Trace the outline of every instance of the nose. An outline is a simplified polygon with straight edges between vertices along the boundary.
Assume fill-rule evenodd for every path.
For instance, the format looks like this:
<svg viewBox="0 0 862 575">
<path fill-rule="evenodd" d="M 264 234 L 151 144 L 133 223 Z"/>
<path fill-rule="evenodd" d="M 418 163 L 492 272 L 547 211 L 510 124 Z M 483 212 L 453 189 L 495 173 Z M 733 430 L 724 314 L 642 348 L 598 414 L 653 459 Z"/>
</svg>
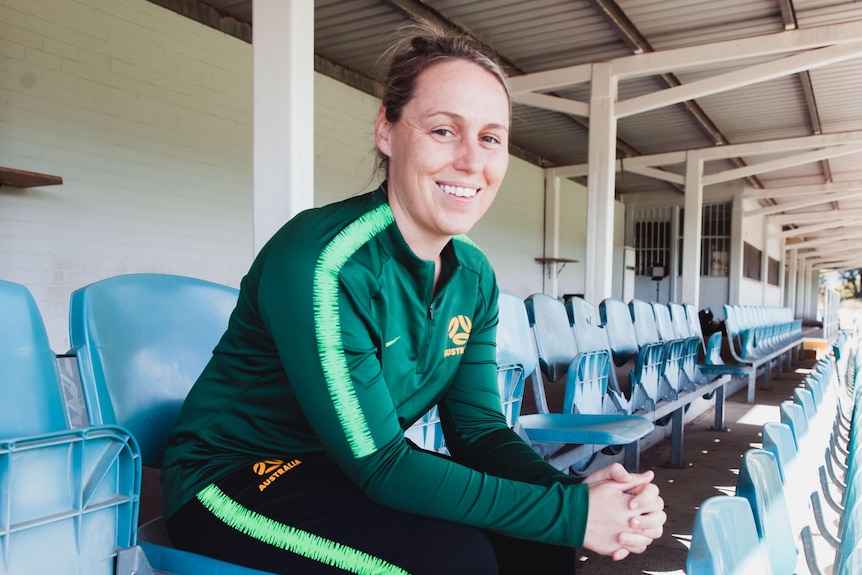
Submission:
<svg viewBox="0 0 862 575">
<path fill-rule="evenodd" d="M 457 153 L 453 166 L 458 170 L 468 173 L 476 173 L 481 171 L 482 167 L 482 150 L 480 145 L 476 138 L 465 138 L 458 144 Z"/>
</svg>

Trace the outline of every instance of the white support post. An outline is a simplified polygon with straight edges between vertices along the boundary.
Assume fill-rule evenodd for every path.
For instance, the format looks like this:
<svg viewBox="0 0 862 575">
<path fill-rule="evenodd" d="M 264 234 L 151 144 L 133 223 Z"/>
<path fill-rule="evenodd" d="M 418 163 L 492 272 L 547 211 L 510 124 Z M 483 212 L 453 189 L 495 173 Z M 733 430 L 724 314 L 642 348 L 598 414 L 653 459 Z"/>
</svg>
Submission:
<svg viewBox="0 0 862 575">
<path fill-rule="evenodd" d="M 679 291 L 681 279 L 678 275 L 678 271 L 680 267 L 682 256 L 679 249 L 679 243 L 677 240 L 681 235 L 680 212 L 681 210 L 679 206 L 674 206 L 673 211 L 673 216 L 671 220 L 671 233 L 670 256 L 668 275 L 668 292 L 667 303 L 679 301 Z"/>
<path fill-rule="evenodd" d="M 785 289 L 786 279 L 784 272 L 787 257 L 786 244 L 786 238 L 780 236 L 779 241 L 779 274 L 778 278 L 779 286 L 779 306 L 785 306 L 785 302 L 787 301 Z"/>
<path fill-rule="evenodd" d="M 760 274 L 761 282 L 761 305 L 766 305 L 767 291 L 769 283 L 768 274 L 769 252 L 769 242 L 768 223 L 764 220 L 761 228 L 762 238 L 762 243 L 761 270 Z"/>
<path fill-rule="evenodd" d="M 695 309 L 699 309 L 700 287 L 701 252 L 703 197 L 703 160 L 696 151 L 687 151 L 686 156 L 685 199 L 685 218 L 683 230 L 683 245 L 682 302 L 694 305 Z"/>
<path fill-rule="evenodd" d="M 608 62 L 592 64 L 588 163 L 586 263 L 585 299 L 595 305 L 612 295 L 613 263 L 613 243 L 617 124 L 614 108 L 617 95 L 617 81 Z"/>
<path fill-rule="evenodd" d="M 793 309 L 794 317 L 798 314 L 797 300 L 798 272 L 798 250 L 794 248 L 789 250 L 788 259 L 787 283 L 786 292 L 786 297 L 785 301 L 787 305 Z"/>
<path fill-rule="evenodd" d="M 254 0 L 253 12 L 254 138 L 253 246 L 255 255 L 286 221 L 299 212 L 313 206 L 314 194 L 314 120 L 314 4 L 305 0 Z"/>
<path fill-rule="evenodd" d="M 544 258 L 559 258 L 560 218 L 560 179 L 554 174 L 553 170 L 545 170 L 545 203 Z M 543 265 L 544 280 L 543 281 L 544 293 L 558 298 L 558 282 L 557 263 L 552 261 L 546 261 Z"/>
<path fill-rule="evenodd" d="M 733 304 L 741 304 L 741 286 L 743 279 L 743 263 L 744 253 L 743 230 L 743 206 L 742 193 L 738 192 L 733 194 L 732 205 L 731 228 L 729 267 L 729 278 L 728 303 Z"/>
</svg>

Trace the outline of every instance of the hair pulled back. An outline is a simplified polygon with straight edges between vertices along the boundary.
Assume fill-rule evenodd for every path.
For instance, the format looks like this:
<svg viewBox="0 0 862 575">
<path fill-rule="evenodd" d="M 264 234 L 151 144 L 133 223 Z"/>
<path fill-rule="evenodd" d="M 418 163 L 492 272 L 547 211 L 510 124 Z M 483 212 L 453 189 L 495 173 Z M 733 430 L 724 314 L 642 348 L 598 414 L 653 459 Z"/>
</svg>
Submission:
<svg viewBox="0 0 862 575">
<path fill-rule="evenodd" d="M 441 62 L 461 59 L 476 64 L 497 78 L 511 101 L 506 81 L 506 75 L 498 61 L 495 53 L 489 46 L 470 35 L 451 29 L 445 28 L 427 20 L 416 20 L 400 28 L 402 37 L 384 53 L 383 58 L 389 61 L 389 70 L 383 85 L 382 104 L 385 108 L 385 117 L 393 125 L 400 120 L 405 106 L 410 102 L 414 95 L 418 77 L 431 66 Z M 388 158 L 378 150 L 377 155 L 377 168 L 388 176 Z"/>
</svg>

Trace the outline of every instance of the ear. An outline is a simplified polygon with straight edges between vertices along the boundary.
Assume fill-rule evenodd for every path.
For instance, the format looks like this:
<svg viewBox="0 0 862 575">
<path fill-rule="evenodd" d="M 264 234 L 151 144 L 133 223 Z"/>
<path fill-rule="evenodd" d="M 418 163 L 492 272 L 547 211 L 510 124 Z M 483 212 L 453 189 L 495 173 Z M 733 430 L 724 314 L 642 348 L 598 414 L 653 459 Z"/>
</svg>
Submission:
<svg viewBox="0 0 862 575">
<path fill-rule="evenodd" d="M 381 106 L 378 111 L 375 123 L 375 137 L 377 149 L 383 154 L 388 157 L 391 157 L 391 124 L 386 117 L 386 106 Z"/>
</svg>

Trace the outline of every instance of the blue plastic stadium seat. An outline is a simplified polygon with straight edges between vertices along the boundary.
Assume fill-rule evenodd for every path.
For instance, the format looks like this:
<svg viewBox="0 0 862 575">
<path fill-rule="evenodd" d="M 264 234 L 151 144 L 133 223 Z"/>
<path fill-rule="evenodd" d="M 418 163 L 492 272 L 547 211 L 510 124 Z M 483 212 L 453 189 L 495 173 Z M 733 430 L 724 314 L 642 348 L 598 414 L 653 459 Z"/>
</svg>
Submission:
<svg viewBox="0 0 862 575">
<path fill-rule="evenodd" d="M 748 500 L 752 508 L 758 534 L 765 544 L 773 571 L 777 574 L 791 574 L 795 572 L 798 552 L 786 501 L 780 473 L 775 456 L 770 452 L 760 449 L 751 449 L 744 454 L 736 487 L 736 494 Z"/>
<path fill-rule="evenodd" d="M 118 424 L 128 428 L 139 442 L 144 465 L 160 467 L 168 435 L 188 392 L 212 355 L 212 351 L 224 332 L 238 296 L 237 289 L 194 278 L 162 274 L 131 274 L 109 278 L 78 289 L 72 294 L 70 308 L 70 334 L 72 349 L 77 358 L 90 421 Z M 141 528 L 140 544 L 155 570 L 179 575 L 259 575 L 263 572 L 176 550 L 168 547 L 160 518 Z"/>
<path fill-rule="evenodd" d="M 703 501 L 695 517 L 690 548 L 687 555 L 686 568 L 686 575 L 741 575 L 772 574 L 765 545 L 759 537 L 750 504 L 745 498 L 734 496 L 715 496 Z"/>
<path fill-rule="evenodd" d="M 141 475 L 141 465 L 136 443 L 126 431 L 112 426 L 103 426 L 72 430 L 68 429 L 64 399 L 54 353 L 50 348 L 42 318 L 29 291 L 22 285 L 0 280 L 0 392 L 4 400 L 0 403 L 0 575 L 43 575 L 47 573 L 85 573 L 89 575 L 113 575 L 119 550 L 134 546 Z"/>
<path fill-rule="evenodd" d="M 518 420 L 519 428 L 530 442 L 558 468 L 568 468 L 574 465 L 577 472 L 584 471 L 592 456 L 606 446 L 626 446 L 625 465 L 635 471 L 638 465 L 638 440 L 653 430 L 653 424 L 644 418 L 619 411 L 608 398 L 609 356 L 606 350 L 586 351 L 579 353 L 564 304 L 559 300 L 543 294 L 534 294 L 525 301 L 521 301 L 508 294 L 501 294 L 500 323 L 498 330 L 498 360 L 501 366 L 513 363 L 524 366 L 524 377 L 532 382 L 539 414 L 522 414 Z M 566 377 L 561 410 L 551 413 L 547 404 L 542 373 L 552 382 Z"/>
</svg>

